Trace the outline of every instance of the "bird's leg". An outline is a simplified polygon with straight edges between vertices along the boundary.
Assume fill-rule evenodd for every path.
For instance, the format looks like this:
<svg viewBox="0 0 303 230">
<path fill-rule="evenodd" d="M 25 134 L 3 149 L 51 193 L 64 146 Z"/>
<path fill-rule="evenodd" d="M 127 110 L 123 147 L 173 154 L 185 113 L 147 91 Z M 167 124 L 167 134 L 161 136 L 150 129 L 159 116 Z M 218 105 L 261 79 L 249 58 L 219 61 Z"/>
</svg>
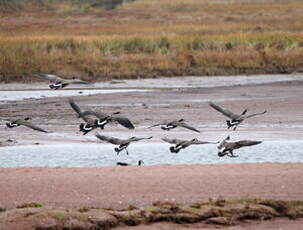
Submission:
<svg viewBox="0 0 303 230">
<path fill-rule="evenodd" d="M 235 126 L 233 129 L 233 131 L 235 131 L 237 127 L 237 125 L 233 125 Z"/>
<path fill-rule="evenodd" d="M 233 154 L 233 151 L 232 150 L 229 150 L 229 154 L 227 154 L 229 157 L 234 158 L 239 156 Z M 229 155 L 230 154 L 230 155 Z"/>
<path fill-rule="evenodd" d="M 125 146 L 126 154 L 129 155 L 129 153 L 126 147 Z"/>
</svg>

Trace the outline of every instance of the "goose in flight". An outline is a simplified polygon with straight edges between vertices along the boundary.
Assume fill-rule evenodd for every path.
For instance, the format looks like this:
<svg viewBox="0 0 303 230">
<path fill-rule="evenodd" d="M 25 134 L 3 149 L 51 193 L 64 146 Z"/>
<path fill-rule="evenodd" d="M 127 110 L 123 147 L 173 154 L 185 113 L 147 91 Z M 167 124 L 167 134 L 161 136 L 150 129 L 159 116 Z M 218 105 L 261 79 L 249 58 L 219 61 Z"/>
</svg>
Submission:
<svg viewBox="0 0 303 230">
<path fill-rule="evenodd" d="M 133 137 L 126 139 L 120 139 L 112 137 L 101 135 L 99 133 L 95 133 L 96 137 L 101 140 L 115 145 L 119 145 L 119 147 L 114 149 L 118 156 L 120 152 L 125 149 L 127 156 L 129 154 L 127 148 L 130 144 L 132 142 L 139 141 L 147 139 L 151 139 L 152 137 L 152 136 L 145 138 L 141 138 Z"/>
<path fill-rule="evenodd" d="M 200 131 L 193 127 L 187 124 L 186 124 L 184 119 L 180 119 L 180 120 L 167 121 L 157 124 L 154 125 L 149 127 L 150 128 L 158 126 L 161 126 L 161 129 L 168 131 L 175 128 L 179 126 L 180 127 L 181 127 L 197 132 L 201 133 L 200 132 Z"/>
<path fill-rule="evenodd" d="M 216 144 L 219 142 L 210 142 L 200 141 L 197 139 L 196 138 L 189 140 L 172 139 L 168 138 L 162 138 L 162 140 L 168 143 L 175 145 L 170 147 L 170 151 L 173 153 L 178 153 L 180 150 L 185 148 L 191 145 L 196 144 L 194 145 L 207 144 Z"/>
<path fill-rule="evenodd" d="M 233 150 L 238 149 L 244 147 L 256 145 L 262 143 L 262 141 L 258 141 L 244 140 L 233 142 L 228 142 L 226 141 L 231 139 L 230 138 L 229 136 L 225 138 L 217 147 L 219 151 L 218 152 L 218 156 L 221 157 L 225 156 L 226 155 L 230 157 L 239 157 L 233 154 Z"/>
<path fill-rule="evenodd" d="M 126 128 L 131 129 L 135 129 L 135 128 L 131 121 L 127 118 L 117 114 L 120 114 L 120 112 L 115 112 L 110 115 L 100 112 L 89 110 L 88 111 L 84 111 L 82 114 L 85 116 L 89 115 L 94 116 L 100 121 L 102 122 L 102 130 L 106 124 L 111 123 L 117 123 Z M 104 120 L 104 124 L 103 122 Z"/>
<path fill-rule="evenodd" d="M 98 128 L 104 129 L 104 126 L 110 122 L 116 122 L 125 127 L 130 129 L 134 129 L 135 128 L 133 124 L 126 118 L 121 116 L 116 116 L 121 112 L 115 112 L 109 115 L 101 112 L 97 112 L 89 110 L 87 111 L 82 111 L 78 105 L 70 98 L 69 103 L 72 108 L 78 115 L 78 117 L 83 119 L 85 123 L 81 123 L 79 127 L 80 127 L 80 131 L 83 132 L 83 136 L 84 135 L 96 128 L 100 127 Z"/>
<path fill-rule="evenodd" d="M 245 119 L 250 118 L 255 116 L 264 114 L 267 112 L 266 110 L 262 112 L 253 114 L 247 115 L 246 114 L 248 110 L 246 109 L 240 114 L 236 114 L 230 111 L 215 104 L 213 102 L 209 102 L 209 105 L 213 108 L 229 118 L 230 118 L 230 120 L 226 120 L 226 124 L 227 122 L 228 129 L 234 127 L 233 130 L 236 130 L 237 126 L 245 120 Z"/>
<path fill-rule="evenodd" d="M 117 162 L 116 165 L 121 166 L 129 166 L 132 165 L 124 162 L 123 162 Z M 137 165 L 140 166 L 145 163 L 144 162 L 143 160 L 139 160 Z"/>
<path fill-rule="evenodd" d="M 48 74 L 40 73 L 36 75 L 40 77 L 41 77 L 50 81 L 51 84 L 48 86 L 52 89 L 56 89 L 55 90 L 62 88 L 66 88 L 65 87 L 71 84 L 90 84 L 89 82 L 85 81 L 75 78 L 69 79 L 65 79 L 53 74 Z"/>
<path fill-rule="evenodd" d="M 48 133 L 49 132 L 35 125 L 31 122 L 29 120 L 31 119 L 28 117 L 25 118 L 18 119 L 4 120 L 5 122 L 6 120 L 6 125 L 8 128 L 12 128 L 17 127 L 21 125 L 25 126 L 34 130 L 46 133 Z"/>
</svg>

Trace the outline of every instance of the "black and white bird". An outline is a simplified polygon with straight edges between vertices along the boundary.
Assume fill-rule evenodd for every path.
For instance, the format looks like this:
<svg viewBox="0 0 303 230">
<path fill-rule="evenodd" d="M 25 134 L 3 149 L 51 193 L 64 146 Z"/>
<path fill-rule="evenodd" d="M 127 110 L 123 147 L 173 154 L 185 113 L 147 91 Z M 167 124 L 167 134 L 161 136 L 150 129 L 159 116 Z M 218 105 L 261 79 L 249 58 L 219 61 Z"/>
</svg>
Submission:
<svg viewBox="0 0 303 230">
<path fill-rule="evenodd" d="M 246 114 L 248 110 L 246 109 L 240 114 L 236 114 L 224 108 L 217 105 L 212 102 L 209 102 L 209 105 L 213 108 L 229 118 L 231 119 L 226 121 L 228 128 L 228 129 L 234 127 L 233 130 L 236 130 L 237 126 L 245 120 L 245 119 L 250 118 L 255 116 L 264 114 L 267 112 L 266 110 L 262 112 L 253 114 L 247 115 Z"/>
<path fill-rule="evenodd" d="M 11 119 L 7 120 L 3 119 L 1 120 L 6 121 L 6 125 L 8 128 L 12 128 L 17 127 L 21 125 L 25 126 L 34 130 L 46 133 L 48 133 L 49 132 L 41 128 L 29 121 L 31 119 L 28 117 L 24 118 L 16 119 Z"/>
<path fill-rule="evenodd" d="M 121 113 L 119 112 L 115 112 L 111 114 L 105 114 L 105 113 L 88 110 L 86 111 L 82 111 L 79 106 L 75 103 L 73 99 L 69 98 L 69 103 L 72 108 L 78 115 L 78 117 L 83 119 L 85 123 L 81 123 L 79 127 L 80 127 L 80 131 L 84 133 L 82 134 L 84 135 L 96 128 L 100 127 L 98 128 L 104 129 L 105 125 L 111 122 L 116 124 L 116 122 L 125 127 L 129 129 L 133 129 L 135 128 L 133 124 L 125 117 L 117 115 Z"/>
<path fill-rule="evenodd" d="M 200 141 L 196 138 L 189 140 L 174 139 L 166 138 L 162 138 L 162 140 L 168 143 L 175 145 L 170 147 L 170 151 L 173 153 L 178 153 L 180 150 L 185 148 L 191 145 L 211 144 L 216 144 L 219 142 L 212 142 Z"/>
<path fill-rule="evenodd" d="M 225 156 L 234 157 L 239 157 L 235 155 L 234 156 L 233 152 L 236 148 L 237 149 L 244 147 L 256 145 L 262 143 L 262 141 L 258 141 L 244 140 L 233 142 L 227 142 L 227 140 L 230 140 L 230 136 L 228 136 L 222 141 L 220 143 L 217 147 L 219 151 L 218 152 L 218 156 L 221 157 Z"/>
<path fill-rule="evenodd" d="M 117 162 L 116 165 L 121 166 L 129 166 L 132 164 L 130 164 L 123 162 Z M 139 160 L 137 164 L 139 166 L 143 165 L 144 163 L 144 161 L 143 160 Z"/>
<path fill-rule="evenodd" d="M 144 138 L 130 137 L 132 138 L 124 139 L 120 139 L 112 137 L 102 135 L 98 133 L 95 134 L 97 138 L 103 141 L 110 143 L 114 145 L 119 145 L 119 147 L 114 149 L 118 156 L 119 154 L 122 150 L 125 150 L 128 156 L 128 153 L 129 155 L 127 148 L 130 144 L 132 142 L 140 141 L 142 140 L 151 139 L 152 137 L 152 136 Z"/>
<path fill-rule="evenodd" d="M 177 127 L 182 127 L 193 131 L 198 132 L 200 133 L 201 132 L 197 129 L 187 124 L 186 124 L 184 119 L 179 119 L 181 120 L 165 121 L 161 123 L 156 124 L 149 127 L 150 128 L 158 126 L 161 126 L 161 129 L 168 131 Z"/>
<path fill-rule="evenodd" d="M 48 86 L 52 89 L 56 89 L 55 90 L 62 88 L 64 88 L 71 84 L 92 84 L 88 82 L 80 79 L 75 78 L 69 79 L 65 79 L 53 74 L 48 74 L 40 73 L 36 75 L 40 77 L 41 77 L 50 81 L 52 83 Z"/>
</svg>

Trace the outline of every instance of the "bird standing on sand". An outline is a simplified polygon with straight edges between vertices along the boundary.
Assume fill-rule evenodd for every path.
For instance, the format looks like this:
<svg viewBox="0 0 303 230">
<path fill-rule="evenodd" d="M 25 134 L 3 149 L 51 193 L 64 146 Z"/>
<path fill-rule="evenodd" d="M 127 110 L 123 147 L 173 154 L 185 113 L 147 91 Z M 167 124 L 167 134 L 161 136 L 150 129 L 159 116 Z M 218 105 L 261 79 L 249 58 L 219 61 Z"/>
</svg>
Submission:
<svg viewBox="0 0 303 230">
<path fill-rule="evenodd" d="M 123 162 L 117 162 L 116 165 L 121 166 L 129 166 L 132 164 L 130 164 Z M 140 166 L 145 163 L 144 162 L 143 160 L 139 160 L 138 162 L 138 166 Z"/>
<path fill-rule="evenodd" d="M 29 123 L 30 118 L 28 117 L 19 119 L 11 120 L 3 120 L 6 121 L 6 125 L 8 128 L 12 128 L 17 127 L 21 125 L 28 127 L 34 130 L 46 133 L 48 133 L 49 132 L 37 126 L 30 122 Z"/>
<path fill-rule="evenodd" d="M 65 79 L 53 74 L 46 74 L 40 73 L 36 75 L 38 76 L 47 79 L 52 83 L 48 86 L 52 89 L 56 89 L 55 90 L 62 88 L 66 88 L 65 87 L 71 84 L 90 84 L 89 82 L 81 80 L 81 79 L 74 78 L 70 79 Z"/>
<path fill-rule="evenodd" d="M 154 125 L 149 127 L 150 128 L 158 126 L 161 126 L 161 129 L 168 131 L 175 128 L 179 126 L 180 127 L 182 127 L 196 132 L 200 132 L 200 131 L 193 127 L 187 124 L 186 124 L 184 119 L 180 119 L 180 120 L 167 121 L 157 124 Z"/>
<path fill-rule="evenodd" d="M 151 139 L 152 137 L 152 136 L 145 138 L 141 138 L 133 137 L 126 139 L 120 139 L 112 137 L 101 135 L 98 133 L 95 134 L 97 138 L 103 141 L 108 142 L 115 145 L 119 145 L 119 147 L 114 149 L 118 156 L 120 152 L 125 149 L 127 156 L 129 154 L 127 148 L 131 142 L 139 141 L 147 139 Z"/>
<path fill-rule="evenodd" d="M 219 142 L 210 142 L 200 141 L 197 139 L 196 138 L 189 140 L 172 139 L 168 138 L 162 138 L 162 140 L 168 143 L 176 145 L 170 147 L 170 151 L 173 153 L 178 153 L 180 150 L 185 148 L 191 145 L 210 144 L 216 144 Z"/>
<path fill-rule="evenodd" d="M 255 145 L 262 143 L 262 141 L 258 141 L 244 140 L 233 142 L 227 142 L 227 140 L 230 140 L 230 136 L 226 137 L 217 147 L 219 151 L 218 152 L 218 156 L 221 157 L 225 156 L 226 155 L 230 157 L 239 157 L 233 154 L 233 150 L 238 149 L 244 147 Z"/>
<path fill-rule="evenodd" d="M 246 108 L 240 115 L 232 112 L 213 103 L 214 102 L 209 102 L 209 105 L 213 108 L 229 118 L 230 118 L 230 120 L 226 120 L 227 126 L 228 124 L 228 129 L 234 126 L 233 130 L 236 130 L 237 126 L 245 120 L 245 119 L 250 118 L 255 116 L 264 114 L 267 112 L 266 110 L 262 112 L 249 115 L 246 115 L 246 114 L 248 110 Z"/>
<path fill-rule="evenodd" d="M 119 112 L 115 112 L 109 115 L 101 112 L 90 111 L 90 110 L 86 111 L 82 111 L 78 105 L 72 100 L 74 99 L 69 99 L 69 104 L 78 115 L 78 117 L 83 119 L 86 122 L 80 124 L 80 131 L 83 132 L 83 136 L 84 135 L 96 128 L 100 127 L 98 128 L 104 129 L 105 125 L 111 122 L 116 122 L 127 128 L 131 129 L 135 128 L 133 124 L 126 118 L 121 116 L 116 115 L 121 113 Z"/>
</svg>

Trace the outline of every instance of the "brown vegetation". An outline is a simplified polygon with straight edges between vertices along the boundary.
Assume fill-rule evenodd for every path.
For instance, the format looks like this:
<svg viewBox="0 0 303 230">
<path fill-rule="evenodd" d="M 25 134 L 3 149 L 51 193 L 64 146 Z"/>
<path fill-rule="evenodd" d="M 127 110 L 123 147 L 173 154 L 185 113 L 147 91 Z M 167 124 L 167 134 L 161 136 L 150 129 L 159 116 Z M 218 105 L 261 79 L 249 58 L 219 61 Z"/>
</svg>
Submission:
<svg viewBox="0 0 303 230">
<path fill-rule="evenodd" d="M 185 75 L 222 75 L 248 73 L 286 73 L 303 70 L 303 2 L 298 0 L 274 1 L 259 0 L 255 1 L 195 0 L 180 1 L 158 0 L 141 0 L 125 3 L 116 10 L 108 11 L 97 8 L 92 8 L 77 12 L 64 11 L 64 7 L 53 11 L 32 12 L 24 11 L 13 14 L 2 13 L 0 23 L 0 82 L 23 81 L 37 80 L 33 74 L 37 72 L 45 72 L 59 74 L 63 76 L 80 76 L 94 81 L 112 78 L 124 78 Z"/>
<path fill-rule="evenodd" d="M 127 226 L 144 225 L 159 222 L 170 222 L 178 224 L 195 223 L 201 223 L 229 226 L 239 224 L 248 220 L 267 220 L 280 217 L 285 217 L 295 219 L 303 217 L 303 201 L 293 201 L 271 200 L 255 199 L 247 200 L 225 201 L 223 198 L 218 200 L 185 205 L 167 202 L 155 202 L 152 206 L 140 208 L 131 207 L 131 209 L 119 210 L 92 208 L 85 208 L 85 212 L 81 209 L 76 210 L 72 209 L 34 208 L 36 209 L 31 208 L 3 210 L 0 214 L 0 227 L 6 226 L 8 229 L 12 226 L 18 226 L 21 222 L 24 229 L 74 229 L 110 229 L 119 226 Z"/>
</svg>

